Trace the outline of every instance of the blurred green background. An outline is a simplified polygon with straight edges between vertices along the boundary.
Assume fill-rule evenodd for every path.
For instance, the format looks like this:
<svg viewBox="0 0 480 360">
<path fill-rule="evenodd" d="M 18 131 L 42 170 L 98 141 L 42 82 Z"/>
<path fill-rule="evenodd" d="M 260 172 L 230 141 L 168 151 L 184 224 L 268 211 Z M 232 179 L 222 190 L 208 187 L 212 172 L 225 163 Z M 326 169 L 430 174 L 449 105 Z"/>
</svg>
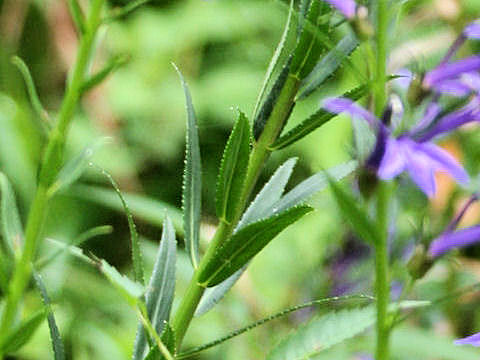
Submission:
<svg viewBox="0 0 480 360">
<path fill-rule="evenodd" d="M 249 0 L 154 0 L 148 5 L 102 28 L 92 68 L 98 68 L 113 55 L 126 55 L 130 60 L 98 88 L 87 94 L 78 110 L 68 139 L 68 158 L 104 137 L 111 138 L 94 156 L 94 162 L 110 172 L 125 193 L 133 193 L 158 202 L 130 204 L 137 213 L 136 223 L 143 238 L 145 259 L 152 266 L 160 234 L 159 222 L 164 212 L 163 203 L 180 208 L 185 135 L 185 111 L 183 94 L 172 61 L 180 67 L 190 85 L 199 122 L 203 169 L 203 235 L 208 240 L 215 226 L 214 186 L 224 145 L 233 124 L 236 107 L 251 115 L 267 66 L 286 21 L 288 5 L 283 1 Z M 368 250 L 351 237 L 328 193 L 324 192 L 311 200 L 317 211 L 286 231 L 261 253 L 231 292 L 213 311 L 195 320 L 187 336 L 186 347 L 195 346 L 214 339 L 229 331 L 288 306 L 344 291 L 371 292 L 372 264 Z M 74 60 L 77 43 L 75 31 L 64 0 L 1 0 L 0 8 L 0 170 L 6 173 L 15 189 L 23 221 L 34 192 L 36 172 L 44 141 L 20 75 L 9 61 L 14 53 L 24 59 L 31 71 L 44 105 L 53 115 L 60 105 L 68 70 Z M 130 357 L 136 326 L 135 315 L 103 278 L 95 271 L 65 255 L 43 271 L 69 358 L 74 359 L 126 359 Z M 428 0 L 422 1 L 393 1 L 404 8 L 392 6 L 397 23 L 392 25 L 390 72 L 409 65 L 414 70 L 432 67 L 465 24 L 480 14 L 480 2 L 476 0 Z M 67 242 L 93 226 L 108 224 L 115 226 L 112 234 L 90 240 L 84 247 L 126 273 L 130 272 L 129 234 L 126 219 L 115 198 L 98 192 L 98 187 L 110 188 L 98 171 L 91 169 L 82 178 L 79 185 L 57 197 L 51 207 L 46 236 Z M 408 321 L 394 338 L 394 359 L 472 359 L 480 353 L 466 349 L 452 351 L 451 338 L 479 330 L 478 296 L 471 296 L 424 312 Z M 350 119 L 339 117 L 291 147 L 274 154 L 268 164 L 261 182 L 267 179 L 276 167 L 289 157 L 298 156 L 299 162 L 289 185 L 293 186 L 312 173 L 349 159 L 353 153 Z M 395 280 L 403 281 L 405 274 L 403 255 L 414 241 L 419 219 L 426 215 L 432 234 L 440 231 L 462 198 L 462 194 L 443 185 L 440 196 L 429 204 L 415 188 L 398 195 L 396 203 L 395 242 L 392 246 Z M 310 317 L 314 310 L 306 310 L 266 325 L 196 357 L 200 359 L 260 359 L 293 328 Z M 417 298 L 434 298 L 480 278 L 477 248 L 464 254 L 462 270 L 449 260 L 438 265 L 416 289 Z M 303 119 L 318 106 L 321 99 L 356 85 L 359 75 L 347 67 L 316 94 L 296 108 L 290 125 Z M 446 145 L 462 156 L 470 173 L 479 173 L 480 132 L 468 129 L 446 140 Z M 322 355 L 319 359 L 354 359 L 371 348 L 371 336 L 366 335 Z M 47 328 L 45 324 L 31 343 L 18 354 L 17 359 L 52 359 Z M 180 248 L 176 299 L 182 295 L 191 273 L 189 261 Z M 31 313 L 41 306 L 37 292 L 29 291 L 24 310 Z M 364 53 L 358 50 L 351 59 L 356 69 L 366 69 Z M 340 278 L 334 271 L 344 258 L 354 259 Z M 111 0 L 110 6 L 121 6 L 129 1 Z M 462 51 L 467 54 L 480 49 L 469 46 Z M 479 222 L 478 211 L 471 216 L 470 222 Z M 178 220 L 178 209 L 168 213 Z M 50 251 L 47 242 L 41 253 Z M 412 350 L 412 340 L 419 344 Z"/>
</svg>

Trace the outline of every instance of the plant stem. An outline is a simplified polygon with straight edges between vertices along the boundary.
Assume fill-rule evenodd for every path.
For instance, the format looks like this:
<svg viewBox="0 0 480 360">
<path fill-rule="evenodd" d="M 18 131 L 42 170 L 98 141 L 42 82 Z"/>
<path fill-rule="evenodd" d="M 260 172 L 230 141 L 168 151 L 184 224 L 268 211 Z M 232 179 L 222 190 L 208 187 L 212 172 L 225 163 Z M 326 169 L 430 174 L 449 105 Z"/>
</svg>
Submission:
<svg viewBox="0 0 480 360">
<path fill-rule="evenodd" d="M 27 219 L 24 249 L 16 265 L 13 277 L 10 283 L 5 308 L 2 315 L 0 330 L 0 341 L 6 337 L 15 320 L 19 303 L 31 276 L 31 263 L 34 258 L 48 209 L 48 189 L 58 174 L 63 162 L 63 153 L 66 135 L 81 93 L 81 88 L 86 70 L 94 45 L 94 39 L 101 21 L 101 13 L 105 0 L 92 0 L 88 16 L 86 32 L 80 42 L 80 46 L 70 82 L 67 87 L 66 94 L 62 103 L 55 128 L 51 131 L 40 167 L 38 187 Z"/>
<path fill-rule="evenodd" d="M 172 326 L 175 330 L 176 342 L 176 348 L 180 349 L 184 337 L 205 289 L 197 283 L 198 276 L 209 261 L 213 259 L 219 246 L 231 235 L 243 212 L 250 198 L 262 169 L 271 152 L 270 147 L 278 137 L 284 125 L 290 114 L 294 103 L 294 99 L 300 83 L 299 79 L 293 76 L 289 76 L 261 135 L 256 143 L 255 143 L 250 156 L 248 168 L 242 193 L 237 207 L 232 222 L 228 224 L 223 222 L 220 223 L 214 236 L 191 280 L 186 292 L 176 313 L 172 321 Z"/>
<path fill-rule="evenodd" d="M 375 250 L 375 268 L 376 272 L 375 287 L 377 302 L 377 323 L 376 360 L 387 360 L 389 352 L 389 340 L 390 326 L 388 320 L 388 314 L 387 312 L 390 299 L 389 279 L 387 238 L 387 214 L 389 191 L 388 186 L 385 182 L 380 182 L 377 192 L 377 227 L 379 234 Z"/>
<path fill-rule="evenodd" d="M 163 356 L 167 360 L 174 360 L 173 356 L 163 342 L 149 319 L 146 308 L 144 303 L 139 303 L 137 311 L 139 316 L 145 328 L 152 339 L 154 339 L 155 343 L 158 347 L 159 350 Z"/>
<path fill-rule="evenodd" d="M 380 181 L 377 192 L 377 218 L 378 240 L 375 250 L 375 268 L 376 272 L 375 287 L 377 300 L 376 347 L 376 360 L 387 360 L 389 356 L 389 340 L 390 328 L 387 310 L 390 299 L 388 259 L 387 236 L 387 216 L 389 192 L 388 185 L 384 182 Z M 386 103 L 386 74 L 387 52 L 388 10 L 388 0 L 377 0 L 376 17 L 376 68 L 374 102 L 375 112 L 377 116 L 381 116 L 384 110 Z"/>
</svg>

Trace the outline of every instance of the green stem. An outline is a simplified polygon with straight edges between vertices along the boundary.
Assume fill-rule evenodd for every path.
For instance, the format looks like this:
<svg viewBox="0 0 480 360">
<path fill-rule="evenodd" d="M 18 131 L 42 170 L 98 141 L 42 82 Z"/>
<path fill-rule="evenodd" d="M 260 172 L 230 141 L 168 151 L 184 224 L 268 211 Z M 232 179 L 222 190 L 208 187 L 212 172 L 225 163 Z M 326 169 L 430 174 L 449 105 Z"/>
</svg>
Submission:
<svg viewBox="0 0 480 360">
<path fill-rule="evenodd" d="M 39 176 L 39 184 L 27 220 L 25 236 L 25 245 L 20 258 L 16 265 L 13 277 L 10 283 L 5 308 L 3 312 L 0 327 L 0 341 L 6 337 L 15 320 L 19 303 L 31 276 L 31 263 L 34 258 L 48 209 L 48 189 L 56 177 L 62 165 L 65 140 L 68 128 L 73 116 L 75 108 L 79 100 L 86 70 L 94 45 L 95 36 L 100 25 L 101 13 L 105 0 L 93 0 L 90 7 L 86 32 L 81 40 L 79 51 L 70 82 L 67 87 L 66 94 L 62 103 L 57 122 L 49 137 L 41 164 Z"/>
<path fill-rule="evenodd" d="M 388 0 L 377 0 L 377 18 L 376 41 L 376 62 L 375 95 L 374 99 L 375 107 L 375 113 L 380 116 L 386 104 L 386 84 L 387 78 L 386 74 L 387 54 L 387 42 L 388 20 Z"/>
<path fill-rule="evenodd" d="M 152 339 L 154 339 L 156 345 L 163 356 L 167 360 L 174 360 L 173 356 L 163 342 L 149 319 L 146 308 L 144 303 L 139 303 L 137 311 L 139 316 L 145 328 Z"/>
<path fill-rule="evenodd" d="M 377 329 L 376 356 L 376 360 L 387 360 L 389 355 L 389 344 L 390 325 L 388 319 L 388 307 L 390 299 L 389 278 L 388 253 L 387 242 L 387 213 L 389 192 L 387 183 L 380 182 L 377 193 L 377 228 L 379 232 L 378 241 L 375 250 L 375 266 L 376 274 L 375 289 L 377 301 L 377 321 L 376 325 Z"/>
<path fill-rule="evenodd" d="M 205 290 L 205 288 L 199 285 L 197 280 L 198 276 L 209 261 L 213 259 L 219 246 L 231 235 L 243 212 L 250 198 L 262 169 L 271 152 L 270 147 L 278 137 L 284 125 L 290 114 L 298 88 L 300 83 L 299 79 L 293 76 L 289 76 L 272 112 L 259 139 L 254 145 L 249 161 L 249 164 L 242 193 L 232 222 L 228 224 L 221 222 L 208 248 L 192 278 L 186 292 L 176 313 L 172 321 L 172 326 L 175 330 L 176 342 L 176 348 L 180 349 L 183 339 L 193 317 L 196 309 Z"/>
</svg>

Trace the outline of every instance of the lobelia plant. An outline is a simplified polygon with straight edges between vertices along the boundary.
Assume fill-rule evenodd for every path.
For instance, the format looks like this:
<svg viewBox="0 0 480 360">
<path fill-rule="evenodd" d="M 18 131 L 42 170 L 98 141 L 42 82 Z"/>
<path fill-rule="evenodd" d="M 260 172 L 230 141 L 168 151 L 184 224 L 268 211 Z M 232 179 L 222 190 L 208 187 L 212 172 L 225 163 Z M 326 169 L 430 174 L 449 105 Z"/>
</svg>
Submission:
<svg viewBox="0 0 480 360">
<path fill-rule="evenodd" d="M 401 188 L 410 186 L 400 178 L 404 171 L 428 198 L 436 195 L 436 172 L 446 172 L 468 192 L 469 177 L 462 164 L 432 140 L 452 132 L 462 125 L 480 120 L 480 56 L 452 61 L 465 41 L 480 39 L 479 21 L 468 24 L 439 64 L 433 70 L 407 77 L 408 91 L 403 93 L 405 112 L 400 125 L 393 124 L 394 110 L 389 101 L 389 81 L 401 76 L 387 74 L 388 40 L 392 19 L 387 0 L 363 2 L 358 5 L 352 0 L 301 0 L 298 6 L 291 0 L 284 31 L 270 63 L 250 120 L 240 108 L 223 152 L 215 192 L 215 209 L 218 222 L 213 236 L 203 252 L 200 244 L 202 215 L 202 165 L 197 118 L 191 93 L 181 70 L 174 64 L 184 91 L 186 107 L 186 143 L 181 220 L 176 209 L 167 209 L 155 219 L 162 219 L 162 233 L 152 273 L 147 281 L 139 236 L 133 219 L 144 199 L 123 194 L 111 175 L 91 161 L 97 142 L 72 159 L 64 160 L 67 137 L 80 99 L 126 61 L 123 56 L 115 57 L 96 73 L 89 71 L 99 29 L 136 9 L 149 0 L 133 1 L 121 9 L 109 9 L 105 0 L 90 0 L 87 13 L 76 0 L 69 0 L 69 8 L 79 36 L 79 47 L 58 114 L 50 115 L 42 105 L 27 67 L 18 56 L 12 60 L 23 76 L 33 109 L 40 121 L 46 140 L 39 168 L 35 195 L 23 229 L 12 188 L 6 176 L 0 172 L 1 214 L 0 283 L 2 307 L 0 322 L 0 360 L 16 352 L 29 342 L 39 326 L 47 320 L 55 360 L 67 359 L 66 353 L 54 315 L 52 304 L 40 272 L 62 252 L 67 252 L 102 273 L 137 315 L 138 321 L 131 359 L 182 359 L 191 357 L 260 325 L 304 308 L 321 305 L 332 308 L 289 335 L 265 356 L 269 360 L 313 358 L 330 348 L 365 332 L 375 325 L 375 360 L 390 360 L 390 334 L 408 315 L 405 311 L 429 306 L 442 301 L 408 300 L 415 285 L 446 252 L 478 242 L 480 237 L 479 225 L 455 230 L 462 218 L 478 197 L 475 193 L 443 232 L 432 240 L 422 233 L 413 255 L 400 265 L 409 270 L 400 298 L 392 301 L 391 256 L 388 242 L 395 243 L 395 233 L 390 231 L 391 209 Z M 306 203 L 312 196 L 328 187 L 342 215 L 347 220 L 355 236 L 374 250 L 374 295 L 357 294 L 313 300 L 272 315 L 206 344 L 186 350 L 182 346 L 192 320 L 210 311 L 234 285 L 257 255 L 278 235 L 314 209 Z M 133 280 L 122 274 L 105 260 L 84 252 L 79 246 L 89 238 L 110 232 L 111 227 L 98 227 L 89 230 L 68 244 L 44 237 L 43 231 L 52 199 L 59 193 L 70 190 L 88 167 L 95 169 L 108 180 L 127 217 L 130 235 Z M 260 175 L 272 153 L 295 143 L 344 112 L 369 126 L 364 133 L 354 126 L 356 140 L 375 134 L 375 143 L 364 160 L 357 142 L 356 159 L 312 175 L 288 191 L 285 191 L 297 161 L 292 157 L 278 167 L 258 193 Z M 346 64 L 355 67 L 350 56 L 359 48 L 368 58 L 366 81 L 335 98 L 327 98 L 308 118 L 284 131 L 297 104 L 309 98 Z M 184 294 L 175 294 L 177 252 L 176 229 L 180 228 L 193 272 Z M 44 304 L 43 309 L 29 316 L 23 314 L 22 307 L 32 279 Z M 338 181 L 355 173 L 359 192 L 347 191 Z M 37 251 L 44 241 L 57 250 L 48 257 L 37 258 Z M 455 342 L 480 346 L 477 334 Z M 342 39 L 333 41 L 343 23 L 338 17 L 347 20 Z M 367 97 L 369 110 L 356 103 Z M 332 304 L 355 304 L 337 309 Z"/>
</svg>

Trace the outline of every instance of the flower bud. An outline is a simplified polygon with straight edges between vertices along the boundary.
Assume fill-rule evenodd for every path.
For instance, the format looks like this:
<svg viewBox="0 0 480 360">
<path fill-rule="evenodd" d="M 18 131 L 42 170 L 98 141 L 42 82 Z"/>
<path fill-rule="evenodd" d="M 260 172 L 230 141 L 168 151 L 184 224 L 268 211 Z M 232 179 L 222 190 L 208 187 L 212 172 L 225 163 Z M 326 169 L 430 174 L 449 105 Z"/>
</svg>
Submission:
<svg viewBox="0 0 480 360">
<path fill-rule="evenodd" d="M 423 277 L 433 265 L 433 260 L 427 253 L 424 244 L 420 244 L 415 247 L 413 254 L 407 264 L 407 268 L 409 273 L 413 280 L 417 280 Z"/>
</svg>

